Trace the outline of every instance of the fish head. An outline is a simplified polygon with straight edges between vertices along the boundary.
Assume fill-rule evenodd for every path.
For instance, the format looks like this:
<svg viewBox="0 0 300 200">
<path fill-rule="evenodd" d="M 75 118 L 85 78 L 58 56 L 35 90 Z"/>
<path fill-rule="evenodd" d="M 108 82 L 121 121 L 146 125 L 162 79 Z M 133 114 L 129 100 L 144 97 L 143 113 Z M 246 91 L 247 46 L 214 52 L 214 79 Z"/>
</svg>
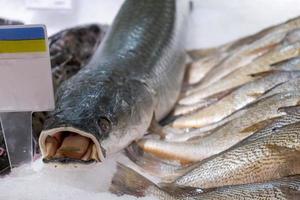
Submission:
<svg viewBox="0 0 300 200">
<path fill-rule="evenodd" d="M 94 85 L 90 82 L 88 87 L 83 84 L 78 85 L 77 89 L 73 91 L 72 86 L 64 87 L 70 89 L 60 90 L 57 91 L 56 109 L 51 113 L 46 121 L 42 132 L 39 141 L 41 149 L 45 162 L 63 162 L 68 163 L 74 161 L 88 163 L 92 161 L 102 161 L 106 156 L 116 152 L 124 148 L 134 140 L 141 138 L 146 131 L 151 122 L 153 110 L 153 102 L 150 93 L 146 90 L 143 84 L 111 84 L 111 82 L 99 83 L 95 83 Z M 66 153 L 66 149 L 70 149 L 77 150 L 78 154 Z M 101 88 L 96 94 L 92 87 Z M 75 139 L 72 142 L 70 138 Z"/>
</svg>

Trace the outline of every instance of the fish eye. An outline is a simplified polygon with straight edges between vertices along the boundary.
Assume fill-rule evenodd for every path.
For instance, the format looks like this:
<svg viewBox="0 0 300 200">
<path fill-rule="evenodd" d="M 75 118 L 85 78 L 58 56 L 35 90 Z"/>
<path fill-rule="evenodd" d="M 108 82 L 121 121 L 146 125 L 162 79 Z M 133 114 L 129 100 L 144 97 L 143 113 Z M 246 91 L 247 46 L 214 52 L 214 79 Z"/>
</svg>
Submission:
<svg viewBox="0 0 300 200">
<path fill-rule="evenodd" d="M 100 117 L 99 121 L 98 119 L 98 124 L 100 129 L 102 133 L 106 134 L 110 132 L 111 128 L 111 124 L 110 120 L 109 120 L 105 117 Z"/>
</svg>

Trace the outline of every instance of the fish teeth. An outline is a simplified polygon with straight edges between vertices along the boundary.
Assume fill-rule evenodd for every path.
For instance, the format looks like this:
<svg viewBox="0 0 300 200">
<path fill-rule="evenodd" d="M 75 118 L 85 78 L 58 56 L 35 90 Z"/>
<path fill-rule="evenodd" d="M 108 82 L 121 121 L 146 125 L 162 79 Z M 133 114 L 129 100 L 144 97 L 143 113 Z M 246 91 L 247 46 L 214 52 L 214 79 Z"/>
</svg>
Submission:
<svg viewBox="0 0 300 200">
<path fill-rule="evenodd" d="M 49 136 L 46 139 L 45 146 L 46 146 L 45 150 L 46 148 L 46 153 L 45 158 L 51 158 L 55 155 L 57 150 L 59 146 L 59 142 L 53 137 Z"/>
<path fill-rule="evenodd" d="M 90 159 L 92 151 L 92 145 L 90 144 L 86 152 L 81 159 L 81 160 L 86 161 L 88 161 Z"/>
<path fill-rule="evenodd" d="M 91 154 L 90 159 L 91 160 L 99 161 L 100 160 L 98 156 L 97 149 L 95 144 L 92 145 L 92 150 Z"/>
</svg>

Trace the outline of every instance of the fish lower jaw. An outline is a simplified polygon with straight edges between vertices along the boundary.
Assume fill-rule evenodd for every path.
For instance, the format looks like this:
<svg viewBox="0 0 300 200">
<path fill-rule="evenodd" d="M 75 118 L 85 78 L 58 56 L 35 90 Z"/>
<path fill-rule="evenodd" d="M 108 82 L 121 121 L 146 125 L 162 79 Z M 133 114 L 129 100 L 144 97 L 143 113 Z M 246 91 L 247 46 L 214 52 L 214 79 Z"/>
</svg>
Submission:
<svg viewBox="0 0 300 200">
<path fill-rule="evenodd" d="M 50 163 L 69 164 L 73 163 L 84 164 L 88 164 L 103 161 L 104 157 L 99 143 L 97 139 L 92 135 L 90 134 L 72 127 L 61 127 L 48 130 L 42 131 L 41 135 L 39 139 L 39 143 L 41 148 L 44 163 Z"/>
</svg>

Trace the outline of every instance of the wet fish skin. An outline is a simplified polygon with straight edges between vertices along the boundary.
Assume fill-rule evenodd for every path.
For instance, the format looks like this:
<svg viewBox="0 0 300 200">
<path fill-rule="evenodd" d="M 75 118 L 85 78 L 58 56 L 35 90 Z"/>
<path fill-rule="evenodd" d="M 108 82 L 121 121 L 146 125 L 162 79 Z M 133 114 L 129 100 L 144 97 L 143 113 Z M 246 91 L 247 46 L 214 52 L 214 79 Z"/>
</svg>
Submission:
<svg viewBox="0 0 300 200">
<path fill-rule="evenodd" d="M 192 87 L 184 93 L 187 96 L 192 95 L 192 94 L 205 89 L 209 87 L 218 81 L 225 77 L 232 72 L 250 63 L 260 55 L 261 54 L 255 54 L 251 56 L 249 55 L 240 55 L 237 52 L 235 56 L 228 56 L 228 58 L 223 60 L 222 63 L 217 66 L 213 67 L 206 75 L 206 76 L 202 78 L 200 82 L 193 87 Z M 187 104 L 182 101 L 179 103 L 185 104 Z"/>
<path fill-rule="evenodd" d="M 187 52 L 190 57 L 191 57 L 193 61 L 196 61 L 204 57 L 207 57 L 215 54 L 220 50 L 218 49 L 222 47 L 220 46 L 221 47 L 206 48 L 202 49 L 198 49 L 190 50 Z"/>
<path fill-rule="evenodd" d="M 186 142 L 171 142 L 152 139 L 143 139 L 138 142 L 139 145 L 144 151 L 165 159 L 178 160 L 184 163 L 200 161 L 214 155 L 226 150 L 254 133 L 264 127 L 271 123 L 276 119 L 285 114 L 284 112 L 277 112 L 281 107 L 294 106 L 298 104 L 300 99 L 300 95 L 297 93 L 284 93 L 273 95 L 252 104 L 234 114 L 238 116 L 212 131 L 203 136 L 203 135 L 197 139 L 191 139 Z"/>
<path fill-rule="evenodd" d="M 233 186 L 229 186 L 218 188 L 212 189 L 212 191 L 206 192 L 194 198 L 199 200 L 203 199 L 208 200 L 218 199 L 219 200 L 243 200 L 262 199 L 291 200 L 295 200 L 299 198 L 300 194 L 300 175 L 295 175 L 297 176 L 292 176 L 263 183 L 257 183 L 242 185 Z"/>
<path fill-rule="evenodd" d="M 197 126 L 201 126 L 200 127 L 217 122 L 221 120 L 250 103 L 254 101 L 261 95 L 275 86 L 283 82 L 299 77 L 300 73 L 296 71 L 291 72 L 277 72 L 272 73 L 254 81 L 247 83 L 234 91 L 217 102 L 209 106 L 189 115 L 186 115 L 175 120 L 172 126 L 178 127 L 187 126 L 187 127 L 196 125 L 194 121 L 197 121 Z M 191 122 L 191 124 L 188 123 Z"/>
<path fill-rule="evenodd" d="M 299 70 L 300 62 L 300 57 L 298 56 L 295 57 L 287 60 L 280 61 L 282 62 L 275 63 L 271 65 L 273 68 L 273 70 L 285 70 L 290 71 Z"/>
<path fill-rule="evenodd" d="M 171 141 L 186 141 L 190 139 L 190 138 L 197 137 L 204 135 L 206 135 L 215 128 L 216 128 L 223 125 L 231 120 L 237 118 L 235 117 L 239 117 L 238 114 L 240 112 L 237 112 L 232 115 L 231 115 L 220 121 L 213 124 L 192 130 L 188 132 L 181 131 L 183 134 L 173 134 L 174 131 L 167 131 L 168 133 L 166 136 L 166 140 Z M 296 92 L 299 90 L 300 80 L 299 78 L 295 78 L 277 85 L 264 93 L 262 96 L 258 97 L 257 101 L 260 101 L 259 100 L 276 94 L 288 92 Z M 179 128 L 177 132 L 181 133 L 180 132 L 181 128 L 180 130 Z M 295 61 L 290 61 L 293 62 Z"/>
<path fill-rule="evenodd" d="M 126 194 L 138 197 L 152 196 L 159 199 L 166 200 L 176 200 L 180 199 L 185 200 L 208 200 L 212 199 L 229 200 L 242 200 L 263 199 L 286 200 L 296 200 L 300 194 L 300 176 L 298 175 L 283 178 L 261 183 L 246 184 L 244 185 L 227 186 L 216 188 L 205 189 L 188 187 L 167 188 L 167 187 L 160 188 L 160 186 L 155 184 L 133 170 L 119 163 L 117 171 L 114 176 L 110 187 L 110 191 L 118 195 L 122 195 Z"/>
<path fill-rule="evenodd" d="M 134 140 L 141 138 L 145 133 L 155 112 L 155 118 L 160 119 L 171 110 L 180 92 L 184 71 L 185 54 L 183 45 L 186 29 L 182 27 L 189 9 L 182 11 L 185 7 L 177 6 L 174 0 L 137 1 L 127 0 L 120 10 L 103 42 L 100 46 L 87 66 L 66 82 L 57 91 L 56 108 L 47 121 L 40 138 L 40 145 L 43 149 L 45 136 L 59 131 L 70 131 L 90 137 L 97 146 L 98 153 L 102 155 L 101 160 L 107 155 L 121 150 Z M 103 130 L 101 120 L 109 121 L 108 131 Z"/>
<path fill-rule="evenodd" d="M 194 104 L 188 105 L 182 105 L 179 103 L 177 103 L 174 109 L 173 114 L 174 115 L 176 116 L 180 115 L 184 115 L 189 113 L 209 106 L 216 102 L 225 97 L 237 88 L 233 88 L 231 89 L 217 93 L 206 98 L 202 99 L 198 102 Z"/>
<path fill-rule="evenodd" d="M 203 58 L 191 63 L 187 70 L 187 76 L 188 76 L 187 80 L 188 84 L 195 84 L 201 81 L 214 67 L 224 59 L 224 55 L 223 58 L 221 54 L 221 56 L 211 55 L 213 56 L 205 57 Z"/>
<path fill-rule="evenodd" d="M 290 124 L 294 124 L 295 123 L 300 122 L 300 106 L 290 106 L 286 107 L 283 107 L 279 109 L 279 112 L 284 113 L 286 113 L 285 114 L 277 119 L 276 120 L 260 130 L 259 130 L 245 139 L 246 140 L 241 141 L 238 145 L 246 144 L 247 143 L 257 140 L 257 139 L 269 136 L 273 134 L 276 134 L 279 130 L 280 132 L 280 128 Z"/>
<path fill-rule="evenodd" d="M 267 181 L 286 176 L 298 174 L 300 173 L 300 161 L 299 157 L 300 145 L 300 123 L 294 123 L 280 128 L 276 134 L 257 139 L 255 141 L 236 146 L 211 158 L 195 164 L 195 168 L 177 179 L 172 185 L 187 186 L 205 188 L 218 187 L 228 185 L 233 185 Z"/>
</svg>

